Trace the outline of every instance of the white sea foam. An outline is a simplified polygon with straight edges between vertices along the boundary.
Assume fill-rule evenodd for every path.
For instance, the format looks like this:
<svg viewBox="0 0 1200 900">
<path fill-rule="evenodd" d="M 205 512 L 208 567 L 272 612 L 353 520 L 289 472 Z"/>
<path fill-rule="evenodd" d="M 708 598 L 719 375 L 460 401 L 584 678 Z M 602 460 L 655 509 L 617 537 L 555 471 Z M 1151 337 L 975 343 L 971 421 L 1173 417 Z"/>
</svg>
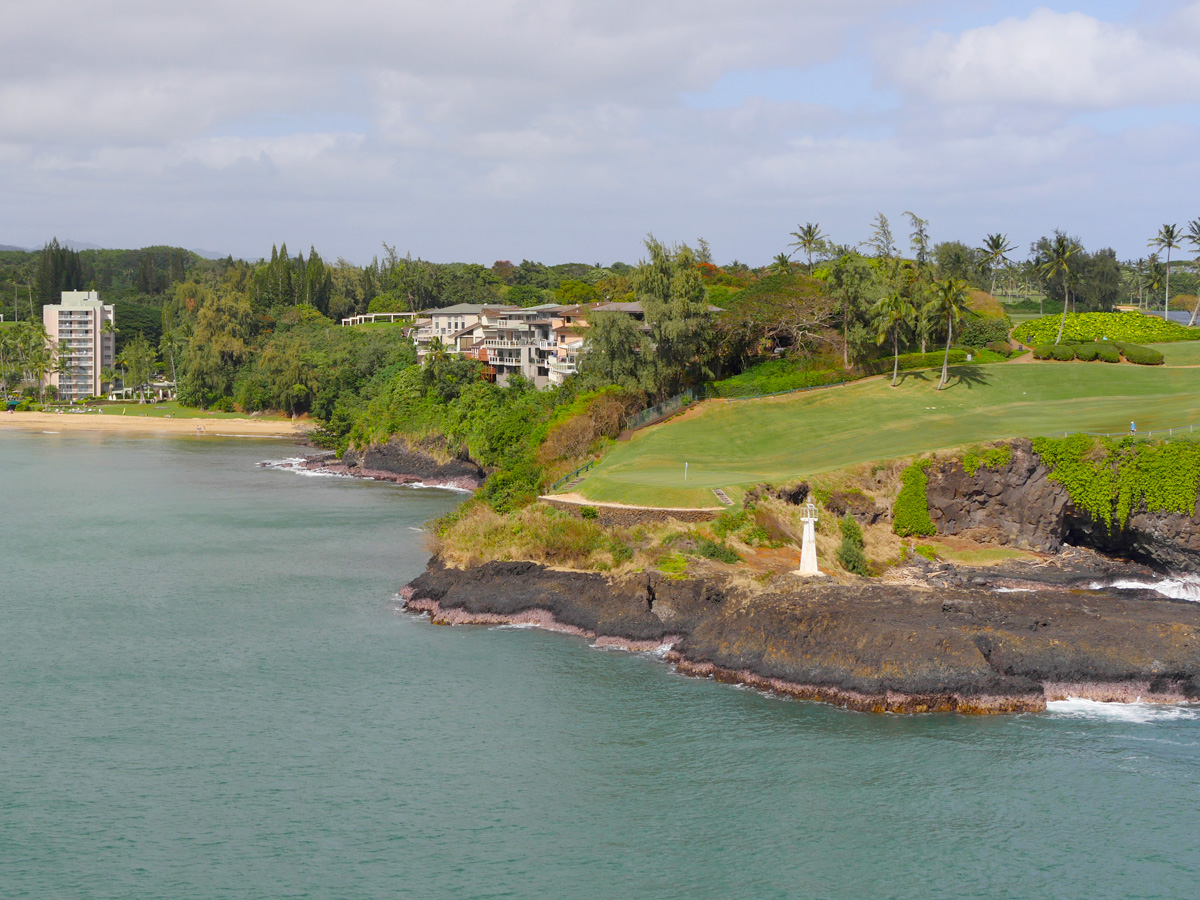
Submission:
<svg viewBox="0 0 1200 900">
<path fill-rule="evenodd" d="M 265 460 L 257 464 L 261 467 L 294 473 L 303 476 L 315 477 L 354 478 L 359 477 L 347 472 L 333 472 L 321 468 L 311 469 L 306 466 L 307 459 L 301 456 L 274 460 Z M 452 485 L 438 484 L 428 484 L 421 482 L 411 482 L 397 485 L 398 487 L 416 489 L 445 490 L 468 494 L 472 494 L 473 490 Z"/>
<path fill-rule="evenodd" d="M 473 490 L 452 485 L 444 484 L 428 484 L 421 482 L 410 482 L 398 486 L 417 489 L 445 490 L 469 494 L 474 494 Z"/>
<path fill-rule="evenodd" d="M 993 592 L 998 593 L 1015 593 L 1032 592 L 1032 589 L 1028 588 L 1014 588 L 998 587 L 993 589 Z"/>
<path fill-rule="evenodd" d="M 1132 579 L 1121 579 L 1110 582 L 1098 581 L 1089 585 L 1093 589 L 1112 588 L 1128 590 L 1152 590 L 1166 597 L 1200 603 L 1200 577 L 1191 575 L 1175 575 L 1156 581 Z"/>
<path fill-rule="evenodd" d="M 290 472 L 300 475 L 314 477 L 352 477 L 347 474 L 331 472 L 320 469 L 310 469 L 305 466 L 306 459 L 302 457 L 294 457 L 277 460 L 266 460 L 259 463 L 259 467 Z"/>
<path fill-rule="evenodd" d="M 1200 708 L 1188 705 L 1151 704 L 1142 702 L 1128 703 L 1103 702 L 1076 698 L 1069 698 L 1065 700 L 1047 702 L 1047 712 L 1056 716 L 1075 718 L 1102 719 L 1142 724 L 1147 723 L 1200 718 Z"/>
</svg>

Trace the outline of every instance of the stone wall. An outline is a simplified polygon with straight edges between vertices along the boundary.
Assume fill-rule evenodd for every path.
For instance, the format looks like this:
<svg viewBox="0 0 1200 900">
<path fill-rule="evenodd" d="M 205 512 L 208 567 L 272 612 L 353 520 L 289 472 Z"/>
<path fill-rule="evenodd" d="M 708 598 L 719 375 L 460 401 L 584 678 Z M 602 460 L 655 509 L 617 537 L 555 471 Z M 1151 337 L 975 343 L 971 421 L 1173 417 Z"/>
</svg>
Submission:
<svg viewBox="0 0 1200 900">
<path fill-rule="evenodd" d="M 719 514 L 719 510 L 691 509 L 663 509 L 628 507 L 619 507 L 598 505 L 591 507 L 597 510 L 597 522 L 604 527 L 621 526 L 630 527 L 642 524 L 660 523 L 673 520 L 687 523 L 712 521 Z M 581 518 L 580 510 L 583 504 L 543 497 L 540 502 Z"/>
</svg>

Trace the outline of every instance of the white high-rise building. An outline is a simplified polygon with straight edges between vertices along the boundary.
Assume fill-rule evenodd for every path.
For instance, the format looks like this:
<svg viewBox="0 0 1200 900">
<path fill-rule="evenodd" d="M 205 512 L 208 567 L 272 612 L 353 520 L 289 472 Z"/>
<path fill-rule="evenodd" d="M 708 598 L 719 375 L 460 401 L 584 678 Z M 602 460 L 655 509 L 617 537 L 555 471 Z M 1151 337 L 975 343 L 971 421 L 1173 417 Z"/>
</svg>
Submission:
<svg viewBox="0 0 1200 900">
<path fill-rule="evenodd" d="M 43 307 L 43 320 L 51 346 L 58 352 L 64 353 L 66 363 L 64 373 L 52 372 L 47 377 L 48 384 L 56 387 L 59 399 L 71 401 L 91 396 L 100 396 L 102 392 L 102 371 L 115 363 L 115 335 L 111 329 L 115 324 L 114 307 L 102 303 L 96 291 L 63 291 L 60 304 Z M 110 323 L 110 330 L 105 330 L 105 323 Z"/>
</svg>

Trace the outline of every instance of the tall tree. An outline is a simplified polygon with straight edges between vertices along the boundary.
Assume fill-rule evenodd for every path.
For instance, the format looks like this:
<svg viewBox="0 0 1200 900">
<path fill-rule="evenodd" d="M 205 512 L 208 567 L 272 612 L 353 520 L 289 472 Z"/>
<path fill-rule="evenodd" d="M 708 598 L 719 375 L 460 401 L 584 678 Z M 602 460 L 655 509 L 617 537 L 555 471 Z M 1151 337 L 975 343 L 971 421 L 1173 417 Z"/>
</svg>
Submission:
<svg viewBox="0 0 1200 900">
<path fill-rule="evenodd" d="M 852 250 L 840 256 L 830 269 L 828 281 L 833 296 L 841 307 L 843 331 L 843 367 L 848 370 L 851 366 L 850 359 L 851 329 L 863 313 L 876 287 L 875 275 L 871 267 L 862 255 Z"/>
<path fill-rule="evenodd" d="M 1048 280 L 1061 276 L 1064 289 L 1064 300 L 1062 316 L 1055 344 L 1061 343 L 1069 302 L 1070 280 L 1074 263 L 1074 258 L 1081 249 L 1078 244 L 1059 230 L 1046 250 L 1046 257 L 1041 266 L 1041 272 Z"/>
<path fill-rule="evenodd" d="M 649 257 L 639 267 L 635 276 L 635 290 L 644 311 L 652 345 L 656 388 L 661 395 L 669 394 L 682 387 L 698 384 L 711 375 L 709 364 L 714 335 L 705 285 L 696 265 L 693 251 L 685 244 L 669 248 L 650 235 L 645 242 Z"/>
<path fill-rule="evenodd" d="M 1010 244 L 1006 234 L 997 233 L 986 235 L 982 249 L 984 266 L 991 271 L 992 278 L 990 292 L 994 297 L 997 277 L 1000 268 L 1008 262 L 1007 254 L 1016 249 L 1016 244 Z"/>
<path fill-rule="evenodd" d="M 1197 265 L 1200 266 L 1200 218 L 1189 221 L 1189 228 L 1187 238 L 1188 242 L 1192 244 L 1197 253 Z M 1193 310 L 1189 320 L 1189 327 L 1193 327 L 1200 312 L 1200 296 L 1198 296 L 1197 303 Z"/>
<path fill-rule="evenodd" d="M 966 282 L 960 279 L 949 278 L 935 282 L 932 288 L 932 296 L 927 306 L 928 315 L 946 329 L 946 341 L 943 368 L 937 390 L 942 390 L 948 382 L 948 361 L 950 349 L 953 341 L 954 326 L 967 310 L 968 286 Z"/>
<path fill-rule="evenodd" d="M 930 247 L 928 231 L 929 221 L 907 210 L 904 215 L 909 219 L 912 230 L 910 234 L 910 244 L 918 270 L 923 271 L 930 261 Z"/>
<path fill-rule="evenodd" d="M 817 223 L 809 222 L 802 226 L 798 226 L 798 231 L 790 233 L 797 240 L 789 245 L 805 252 L 808 264 L 808 271 L 811 276 L 813 269 L 813 254 L 825 246 L 826 239 Z"/>
<path fill-rule="evenodd" d="M 1166 250 L 1166 270 L 1164 294 L 1164 318 L 1169 318 L 1169 302 L 1170 282 L 1171 250 L 1182 246 L 1183 235 L 1175 224 L 1163 224 L 1157 235 L 1149 241 L 1148 245 Z"/>
<path fill-rule="evenodd" d="M 893 236 L 888 219 L 882 212 L 878 212 L 873 220 L 872 237 L 866 242 L 874 251 L 875 256 L 882 259 L 890 259 L 895 256 L 896 250 Z"/>
<path fill-rule="evenodd" d="M 890 337 L 893 343 L 894 365 L 892 387 L 898 384 L 898 364 L 900 337 L 903 330 L 911 325 L 915 319 L 916 311 L 912 304 L 900 293 L 892 293 L 878 300 L 873 307 L 874 319 L 878 333 L 878 343 L 882 344 Z"/>
</svg>

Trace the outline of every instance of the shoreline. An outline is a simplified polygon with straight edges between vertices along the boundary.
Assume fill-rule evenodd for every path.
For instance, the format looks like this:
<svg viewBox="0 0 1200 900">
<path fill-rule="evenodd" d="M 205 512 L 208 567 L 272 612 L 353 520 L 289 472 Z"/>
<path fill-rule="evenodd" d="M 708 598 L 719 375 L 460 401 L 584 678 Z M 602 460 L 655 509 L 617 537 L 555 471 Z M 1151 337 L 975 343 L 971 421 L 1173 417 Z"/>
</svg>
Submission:
<svg viewBox="0 0 1200 900">
<path fill-rule="evenodd" d="M 308 430 L 306 425 L 284 420 L 241 418 L 172 418 L 152 416 L 24 412 L 0 412 L 0 430 L 12 430 L 48 433 L 85 433 L 170 435 L 204 437 L 251 437 L 304 439 Z"/>
<path fill-rule="evenodd" d="M 685 636 L 671 633 L 659 639 L 641 640 L 603 634 L 558 620 L 551 611 L 538 607 L 516 613 L 472 612 L 456 607 L 443 608 L 437 600 L 420 596 L 408 585 L 397 594 L 399 610 L 428 619 L 432 625 L 452 627 L 463 625 L 530 628 L 587 639 L 593 649 L 657 654 L 680 675 L 747 687 L 776 697 L 822 703 L 857 712 L 908 715 L 932 713 L 955 713 L 963 715 L 995 715 L 1046 712 L 1048 703 L 1069 700 L 1082 700 L 1119 705 L 1195 705 L 1196 701 L 1178 692 L 1156 690 L 1149 679 L 1093 682 L 1043 680 L 1041 694 L 966 694 L 960 691 L 909 692 L 894 690 L 869 692 L 798 682 L 759 674 L 749 669 L 733 669 L 705 661 L 693 661 L 674 648 Z"/>
<path fill-rule="evenodd" d="M 1081 589 L 1095 576 L 1069 566 L 1026 593 L 1003 593 L 985 588 L 948 585 L 918 592 L 901 585 L 799 584 L 761 593 L 746 593 L 718 576 L 673 581 L 645 573 L 621 580 L 523 562 L 493 562 L 463 569 L 446 567 L 436 555 L 423 573 L 398 592 L 396 607 L 428 618 L 431 624 L 536 628 L 583 638 L 594 648 L 654 653 L 679 674 L 743 686 L 765 693 L 868 713 L 996 715 L 1046 711 L 1049 703 L 1078 700 L 1119 704 L 1188 705 L 1200 704 L 1200 604 L 1137 592 Z"/>
</svg>

